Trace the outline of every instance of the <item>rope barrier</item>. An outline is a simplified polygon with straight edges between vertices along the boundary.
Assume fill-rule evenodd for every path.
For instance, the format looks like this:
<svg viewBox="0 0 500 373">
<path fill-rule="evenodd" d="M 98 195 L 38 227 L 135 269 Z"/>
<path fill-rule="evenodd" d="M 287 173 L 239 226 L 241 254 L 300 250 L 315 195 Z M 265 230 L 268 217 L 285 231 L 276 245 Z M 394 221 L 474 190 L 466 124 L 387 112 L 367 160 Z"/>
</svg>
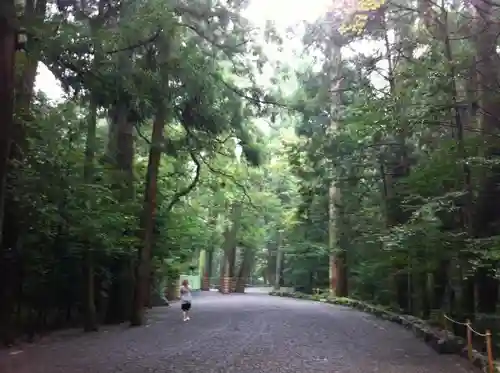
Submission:
<svg viewBox="0 0 500 373">
<path fill-rule="evenodd" d="M 468 357 L 471 362 L 473 358 L 472 333 L 480 337 L 485 338 L 485 342 L 487 351 L 488 367 L 488 373 L 494 373 L 494 362 L 492 348 L 492 335 L 490 330 L 486 330 L 485 334 L 477 331 L 473 328 L 471 323 L 469 319 L 466 320 L 466 322 L 460 322 L 453 319 L 443 313 L 443 325 L 445 330 L 448 331 L 446 320 L 458 325 L 465 326 L 466 328 Z"/>
<path fill-rule="evenodd" d="M 477 331 L 474 329 L 469 325 L 468 327 L 471 331 L 472 332 L 481 337 L 486 337 L 487 335 L 487 333 L 481 333 Z"/>
<path fill-rule="evenodd" d="M 465 326 L 469 325 L 466 323 L 468 322 L 460 322 L 453 319 L 449 317 L 445 314 L 443 314 L 444 318 L 450 321 L 455 324 Z"/>
</svg>

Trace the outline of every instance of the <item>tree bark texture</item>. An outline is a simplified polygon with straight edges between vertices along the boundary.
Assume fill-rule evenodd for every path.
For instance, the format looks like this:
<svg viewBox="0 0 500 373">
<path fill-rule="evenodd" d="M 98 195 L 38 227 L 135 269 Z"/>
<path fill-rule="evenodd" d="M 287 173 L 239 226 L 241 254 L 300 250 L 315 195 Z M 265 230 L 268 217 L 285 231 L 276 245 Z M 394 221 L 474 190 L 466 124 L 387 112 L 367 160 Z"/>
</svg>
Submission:
<svg viewBox="0 0 500 373">
<path fill-rule="evenodd" d="M 138 251 L 138 263 L 136 273 L 136 279 L 133 308 L 131 318 L 131 326 L 138 326 L 144 324 L 144 306 L 148 298 L 149 290 L 151 267 L 151 259 L 156 209 L 157 185 L 158 175 L 162 151 L 163 133 L 166 120 L 166 111 L 164 105 L 158 105 L 153 127 L 151 146 L 149 153 L 143 209 L 141 226 L 142 228 L 142 245 Z"/>
</svg>

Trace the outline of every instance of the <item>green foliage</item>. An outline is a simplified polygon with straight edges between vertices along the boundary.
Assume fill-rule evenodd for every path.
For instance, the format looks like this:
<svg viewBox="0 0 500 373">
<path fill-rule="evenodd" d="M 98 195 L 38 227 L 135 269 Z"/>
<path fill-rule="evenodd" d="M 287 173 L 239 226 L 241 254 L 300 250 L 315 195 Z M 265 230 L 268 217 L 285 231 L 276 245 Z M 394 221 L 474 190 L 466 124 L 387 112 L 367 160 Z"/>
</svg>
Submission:
<svg viewBox="0 0 500 373">
<path fill-rule="evenodd" d="M 0 268 L 6 263 L 7 253 L 14 252 L 16 271 L 5 275 L 14 292 L 3 292 L 5 285 L 0 285 L 0 294 L 12 294 L 12 298 L 0 300 L 5 307 L 0 324 L 13 326 L 17 332 L 69 325 L 83 321 L 82 313 L 89 313 L 89 303 L 96 306 L 98 322 L 121 322 L 130 316 L 133 290 L 144 259 L 138 255 L 148 244 L 148 217 L 154 221 L 151 260 L 145 259 L 153 276 L 150 286 L 154 293 L 163 292 L 181 273 L 195 267 L 200 251 L 218 252 L 212 266 L 218 270 L 219 250 L 224 244 L 224 231 L 233 223 L 229 207 L 236 202 L 242 205 L 241 224 L 235 243 L 254 257 L 282 227 L 281 218 L 285 215 L 279 193 L 287 196 L 286 208 L 293 205 L 293 184 L 277 191 L 277 185 L 290 174 L 270 169 L 275 155 L 268 151 L 269 138 L 256 127 L 255 121 L 274 112 L 272 95 L 255 82 L 267 60 L 253 27 L 242 15 L 246 2 L 217 2 L 201 0 L 193 3 L 126 0 L 120 3 L 95 0 L 60 7 L 38 18 L 42 27 L 29 27 L 36 51 L 19 55 L 17 68 L 22 79 L 29 58 L 40 58 L 62 84 L 68 95 L 60 104 L 49 103 L 42 94 L 33 99 L 19 146 L 23 154 L 13 160 L 9 175 L 7 211 Z M 152 143 L 153 128 L 160 112 L 164 113 L 162 141 Z M 151 154 L 158 150 L 162 153 L 157 179 L 151 179 Z M 268 42 L 281 43 L 270 24 L 265 31 Z M 279 138 L 271 141 L 280 148 Z M 93 280 L 93 295 L 88 292 Z"/>
<path fill-rule="evenodd" d="M 91 303 L 96 303 L 100 321 L 119 322 L 128 317 L 137 268 L 154 273 L 150 286 L 156 292 L 173 283 L 181 272 L 198 267 L 198 256 L 212 253 L 212 277 L 218 277 L 230 250 L 236 253 L 236 269 L 250 268 L 251 281 L 274 284 L 277 276 L 282 284 L 310 293 L 329 286 L 330 254 L 346 257 L 351 295 L 390 306 L 421 314 L 444 305 L 441 288 L 460 290 L 456 284 L 479 269 L 496 268 L 499 244 L 498 219 L 487 203 L 497 181 L 496 139 L 478 130 L 485 117 L 477 118 L 473 108 L 477 101 L 466 77 L 474 57 L 469 41 L 451 37 L 452 57 L 443 40 L 407 26 L 416 24 L 414 16 L 400 16 L 396 6 L 369 2 L 356 4 L 365 11 L 376 11 L 376 15 L 357 17 L 354 7 L 348 14 L 358 20 L 350 34 L 341 35 L 332 24 L 347 25 L 336 13 L 329 13 L 305 27 L 304 44 L 318 57 L 316 63 L 293 71 L 280 62 L 272 78 L 272 90 L 256 83 L 268 61 L 258 34 L 242 15 L 247 1 L 124 1 L 119 3 L 94 0 L 58 9 L 40 18 L 40 26 L 26 25 L 34 37 L 30 53 L 20 53 L 16 68 L 24 85 L 29 58 L 39 58 L 62 83 L 69 96 L 56 106 L 41 95 L 34 98 L 27 117 L 23 107 L 15 108 L 25 127 L 16 137 L 21 155 L 11 156 L 1 265 L 6 264 L 12 248 L 20 275 L 8 273 L 17 290 L 4 303 L 12 316 L 18 310 L 16 328 L 34 324 L 36 312 L 52 327 L 80 321 L 82 308 L 89 308 L 88 268 L 95 278 Z M 384 53 L 360 54 L 342 59 L 339 50 L 360 39 L 380 43 Z M 467 114 L 460 117 L 467 130 L 464 138 L 457 136 L 458 122 L 453 109 L 458 98 L 464 101 Z M 281 37 L 269 22 L 264 30 L 265 42 L 281 45 Z M 151 162 L 158 151 L 161 155 L 157 178 Z M 460 15 L 454 10 L 445 14 L 460 23 Z M 261 122 L 272 123 L 262 131 Z M 397 35 L 393 44 L 388 35 Z"/>
<path fill-rule="evenodd" d="M 345 254 L 347 261 L 349 290 L 354 296 L 426 316 L 435 308 L 450 307 L 469 316 L 474 313 L 474 297 L 464 279 L 474 282 L 481 289 L 497 269 L 498 225 L 497 202 L 491 187 L 498 184 L 496 158 L 497 140 L 484 132 L 484 122 L 489 115 L 475 111 L 476 100 L 487 102 L 494 92 L 477 95 L 478 82 L 474 80 L 479 39 L 463 38 L 460 30 L 469 14 L 467 10 L 441 9 L 432 17 L 427 14 L 402 14 L 397 4 L 388 4 L 374 13 L 371 4 L 360 4 L 349 7 L 347 19 L 340 19 L 336 12 L 330 21 L 345 24 L 355 17 L 349 36 L 340 37 L 336 31 L 326 30 L 323 17 L 306 27 L 304 43 L 309 53 L 315 52 L 320 63 L 297 72 L 298 88 L 289 97 L 292 106 L 300 111 L 293 113 L 296 138 L 286 144 L 289 162 L 297 179 L 300 196 L 293 233 L 295 244 L 289 248 L 287 272 L 295 284 L 298 280 L 307 292 L 328 283 L 328 271 L 316 275 L 317 269 L 327 268 L 330 253 Z M 328 214 L 329 190 L 333 186 L 336 195 L 334 220 Z M 361 52 L 353 43 L 361 39 L 367 45 L 376 44 L 374 51 Z M 339 58 L 331 52 L 339 45 L 344 46 L 343 53 L 352 46 L 348 58 Z M 488 303 L 483 294 L 477 297 L 478 307 L 484 309 Z M 417 18 L 424 21 L 425 26 L 409 27 Z M 328 244 L 334 231 L 334 246 L 327 250 Z M 436 25 L 443 20 L 449 20 L 444 29 Z M 363 23 L 359 23 L 358 11 L 363 11 Z"/>
</svg>

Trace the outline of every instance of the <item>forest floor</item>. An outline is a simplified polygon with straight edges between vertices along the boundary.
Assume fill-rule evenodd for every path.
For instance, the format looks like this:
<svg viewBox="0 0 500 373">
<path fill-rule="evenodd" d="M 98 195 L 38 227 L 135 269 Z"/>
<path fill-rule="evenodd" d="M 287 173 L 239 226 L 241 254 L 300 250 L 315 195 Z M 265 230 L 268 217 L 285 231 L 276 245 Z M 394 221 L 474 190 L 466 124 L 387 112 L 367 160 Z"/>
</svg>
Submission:
<svg viewBox="0 0 500 373">
<path fill-rule="evenodd" d="M 153 373 L 231 372 L 238 373 L 301 373 L 305 372 L 326 373 L 466 373 L 475 372 L 465 359 L 452 355 L 439 355 L 401 326 L 344 307 L 299 300 L 267 296 L 263 294 L 222 295 L 210 292 L 194 297 L 192 319 L 184 324 L 181 320 L 180 305 L 175 303 L 168 307 L 159 307 L 150 311 L 147 326 L 135 328 L 120 326 L 105 328 L 101 332 L 91 334 L 75 333 L 43 340 L 38 343 L 0 351 L 0 373 Z"/>
</svg>

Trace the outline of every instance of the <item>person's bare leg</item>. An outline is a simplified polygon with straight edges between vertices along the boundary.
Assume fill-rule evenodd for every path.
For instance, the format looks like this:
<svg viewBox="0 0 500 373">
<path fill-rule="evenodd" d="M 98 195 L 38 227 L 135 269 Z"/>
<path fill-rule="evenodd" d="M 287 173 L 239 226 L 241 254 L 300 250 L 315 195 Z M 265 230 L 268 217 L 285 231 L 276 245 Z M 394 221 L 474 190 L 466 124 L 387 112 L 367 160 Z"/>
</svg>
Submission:
<svg viewBox="0 0 500 373">
<path fill-rule="evenodd" d="M 188 320 L 187 311 L 183 311 L 183 321 L 184 321 Z"/>
</svg>

